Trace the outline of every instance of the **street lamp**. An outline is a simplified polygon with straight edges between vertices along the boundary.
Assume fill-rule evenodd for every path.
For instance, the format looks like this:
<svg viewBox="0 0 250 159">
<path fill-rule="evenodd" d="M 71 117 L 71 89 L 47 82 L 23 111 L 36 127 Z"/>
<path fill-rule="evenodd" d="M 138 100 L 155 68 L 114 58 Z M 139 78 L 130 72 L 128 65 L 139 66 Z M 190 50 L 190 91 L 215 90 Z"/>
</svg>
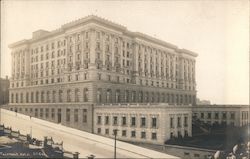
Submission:
<svg viewBox="0 0 250 159">
<path fill-rule="evenodd" d="M 115 136 L 114 149 L 114 159 L 116 159 L 116 138 L 118 129 L 114 129 L 113 132 L 114 137 Z"/>
<path fill-rule="evenodd" d="M 32 140 L 32 126 L 30 126 L 30 136 Z"/>
</svg>

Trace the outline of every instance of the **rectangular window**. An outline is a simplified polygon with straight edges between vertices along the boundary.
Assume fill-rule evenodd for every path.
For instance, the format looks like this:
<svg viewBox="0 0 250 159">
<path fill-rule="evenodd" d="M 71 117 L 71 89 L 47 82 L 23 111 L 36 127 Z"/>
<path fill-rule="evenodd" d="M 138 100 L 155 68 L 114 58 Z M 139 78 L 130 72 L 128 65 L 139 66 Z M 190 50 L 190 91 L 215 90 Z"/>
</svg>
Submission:
<svg viewBox="0 0 250 159">
<path fill-rule="evenodd" d="M 186 115 L 184 118 L 184 126 L 187 127 L 188 125 L 188 117 Z"/>
<path fill-rule="evenodd" d="M 178 117 L 177 120 L 177 127 L 181 127 L 181 117 Z"/>
<path fill-rule="evenodd" d="M 134 138 L 136 137 L 136 131 L 131 131 L 131 137 Z"/>
<path fill-rule="evenodd" d="M 152 128 L 156 128 L 157 124 L 157 118 L 153 117 L 152 120 Z"/>
<path fill-rule="evenodd" d="M 211 119 L 211 113 L 208 113 L 208 119 Z"/>
<path fill-rule="evenodd" d="M 146 138 L 146 132 L 141 132 L 141 138 L 144 139 Z"/>
<path fill-rule="evenodd" d="M 51 110 L 51 118 L 54 119 L 55 117 L 55 109 L 53 107 Z"/>
<path fill-rule="evenodd" d="M 118 125 L 118 121 L 117 116 L 114 116 L 113 119 L 113 125 Z"/>
<path fill-rule="evenodd" d="M 101 124 L 101 116 L 98 116 L 97 119 L 97 124 Z"/>
<path fill-rule="evenodd" d="M 235 119 L 235 113 L 231 113 L 231 114 L 230 118 L 233 119 Z"/>
<path fill-rule="evenodd" d="M 215 113 L 215 119 L 219 119 L 219 113 Z"/>
<path fill-rule="evenodd" d="M 108 135 L 109 135 L 109 129 L 105 129 L 105 134 Z"/>
<path fill-rule="evenodd" d="M 174 137 L 173 132 L 170 133 L 170 138 L 173 139 Z"/>
<path fill-rule="evenodd" d="M 83 123 L 87 123 L 87 113 L 83 113 Z"/>
<path fill-rule="evenodd" d="M 105 116 L 105 124 L 108 125 L 109 123 L 109 116 Z"/>
<path fill-rule="evenodd" d="M 78 122 L 78 109 L 74 109 L 74 122 Z"/>
<path fill-rule="evenodd" d="M 225 119 L 227 118 L 227 114 L 225 112 L 222 114 L 222 118 Z"/>
<path fill-rule="evenodd" d="M 194 154 L 194 158 L 195 157 L 199 158 L 201 156 L 198 154 Z"/>
<path fill-rule="evenodd" d="M 131 126 L 136 126 L 136 117 L 131 117 Z"/>
<path fill-rule="evenodd" d="M 98 134 L 102 133 L 101 132 L 101 128 L 98 128 L 97 131 Z"/>
<path fill-rule="evenodd" d="M 49 108 L 46 108 L 45 111 L 45 117 L 48 118 L 49 114 Z"/>
<path fill-rule="evenodd" d="M 122 130 L 122 136 L 125 137 L 127 136 L 127 131 L 126 130 Z"/>
<path fill-rule="evenodd" d="M 126 117 L 122 117 L 122 124 L 124 127 L 127 123 L 126 122 Z"/>
<path fill-rule="evenodd" d="M 170 128 L 174 128 L 174 118 L 172 116 L 170 119 Z"/>
<path fill-rule="evenodd" d="M 204 113 L 201 113 L 201 118 L 204 119 Z"/>
<path fill-rule="evenodd" d="M 156 140 L 157 139 L 157 135 L 154 131 L 152 134 L 152 140 Z"/>
<path fill-rule="evenodd" d="M 101 80 L 101 73 L 98 73 L 98 80 Z"/>
<path fill-rule="evenodd" d="M 43 115 L 43 108 L 40 108 L 40 116 L 42 119 Z"/>
<path fill-rule="evenodd" d="M 145 117 L 141 117 L 141 127 L 145 127 L 146 125 L 146 118 Z"/>
<path fill-rule="evenodd" d="M 66 122 L 70 122 L 70 109 L 66 109 Z"/>
</svg>

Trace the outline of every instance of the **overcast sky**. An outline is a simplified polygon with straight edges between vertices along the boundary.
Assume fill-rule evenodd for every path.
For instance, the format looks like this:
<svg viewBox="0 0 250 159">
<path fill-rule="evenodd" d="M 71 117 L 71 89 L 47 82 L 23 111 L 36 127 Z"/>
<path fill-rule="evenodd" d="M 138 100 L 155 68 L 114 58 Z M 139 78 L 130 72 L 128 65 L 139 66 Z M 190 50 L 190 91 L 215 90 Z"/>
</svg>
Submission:
<svg viewBox="0 0 250 159">
<path fill-rule="evenodd" d="M 249 3 L 247 0 L 229 1 L 214 1 L 210 0 L 206 1 L 199 0 L 189 1 L 95 1 L 79 1 L 41 0 L 29 1 L 19 0 L 13 1 L 9 0 L 1 1 L 1 77 L 11 76 L 11 60 L 10 51 L 8 48 L 8 44 L 24 39 L 31 39 L 32 32 L 39 29 L 52 30 L 59 28 L 62 24 L 93 14 L 110 20 L 125 26 L 132 31 L 138 31 L 155 37 L 178 46 L 195 52 L 199 54 L 196 61 L 197 98 L 209 100 L 214 104 L 248 104 L 249 94 Z"/>
</svg>

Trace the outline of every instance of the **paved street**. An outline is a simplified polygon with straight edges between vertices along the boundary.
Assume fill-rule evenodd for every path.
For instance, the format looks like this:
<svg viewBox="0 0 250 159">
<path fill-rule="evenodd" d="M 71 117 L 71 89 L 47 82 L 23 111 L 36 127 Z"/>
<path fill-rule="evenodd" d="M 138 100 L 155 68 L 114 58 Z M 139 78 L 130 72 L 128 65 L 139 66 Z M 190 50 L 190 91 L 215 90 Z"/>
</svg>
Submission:
<svg viewBox="0 0 250 159">
<path fill-rule="evenodd" d="M 62 125 L 49 122 L 42 120 L 27 116 L 13 112 L 7 110 L 1 109 L 1 122 L 6 126 L 10 126 L 14 130 L 19 130 L 21 134 L 28 134 L 32 133 L 32 137 L 38 138 L 43 140 L 44 136 L 54 137 L 53 138 L 55 142 L 59 142 L 63 141 L 63 146 L 65 150 L 72 152 L 79 152 L 81 158 L 87 158 L 85 157 L 92 154 L 99 158 L 112 158 L 114 155 L 114 140 L 104 137 L 74 129 L 63 126 Z M 123 142 L 117 140 L 117 158 L 177 158 L 177 157 L 158 152 L 137 146 Z"/>
</svg>

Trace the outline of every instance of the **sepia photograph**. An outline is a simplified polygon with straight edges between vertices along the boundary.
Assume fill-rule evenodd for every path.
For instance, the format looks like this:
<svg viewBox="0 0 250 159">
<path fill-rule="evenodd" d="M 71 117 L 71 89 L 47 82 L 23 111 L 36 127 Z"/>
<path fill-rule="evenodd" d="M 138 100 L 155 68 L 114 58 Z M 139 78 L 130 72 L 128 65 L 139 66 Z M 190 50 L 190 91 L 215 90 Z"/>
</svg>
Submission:
<svg viewBox="0 0 250 159">
<path fill-rule="evenodd" d="M 139 158 L 190 159 L 250 159 L 250 134 L 249 121 L 250 117 L 249 78 L 249 22 L 250 4 L 249 0 L 225 0 L 221 1 L 211 0 L 162 0 L 158 1 L 150 0 L 44 0 L 1 0 L 0 65 L 0 158 L 70 158 L 74 159 L 83 158 L 89 159 L 106 158 L 128 158 L 135 159 Z"/>
</svg>

